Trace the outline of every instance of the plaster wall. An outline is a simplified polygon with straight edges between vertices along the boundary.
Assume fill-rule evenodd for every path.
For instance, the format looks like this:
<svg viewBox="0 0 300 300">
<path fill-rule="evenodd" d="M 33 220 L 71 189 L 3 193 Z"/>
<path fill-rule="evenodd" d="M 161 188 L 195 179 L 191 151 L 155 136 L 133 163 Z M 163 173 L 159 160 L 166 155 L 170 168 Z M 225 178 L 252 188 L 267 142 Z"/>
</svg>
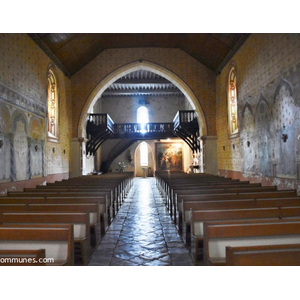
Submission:
<svg viewBox="0 0 300 300">
<path fill-rule="evenodd" d="M 0 34 L 0 140 L 4 141 L 0 152 L 0 193 L 10 189 L 19 189 L 23 186 L 34 185 L 36 178 L 41 178 L 40 182 L 44 182 L 48 174 L 53 174 L 60 178 L 68 177 L 70 149 L 69 143 L 71 120 L 71 92 L 71 83 L 35 43 L 25 34 Z M 50 64 L 54 67 L 57 76 L 59 97 L 59 143 L 51 143 L 47 141 L 46 133 L 47 105 L 47 71 Z M 48 176 L 50 180 L 56 177 Z"/>
<path fill-rule="evenodd" d="M 215 76 L 213 72 L 205 67 L 193 58 L 181 50 L 177 49 L 149 48 L 131 48 L 127 49 L 113 49 L 105 50 L 81 70 L 72 77 L 73 112 L 73 137 L 77 137 L 77 131 L 81 113 L 88 98 L 102 81 L 115 71 L 134 62 L 145 60 L 162 67 L 178 76 L 193 92 L 205 115 L 208 130 L 210 134 L 216 134 L 215 119 Z"/>
<path fill-rule="evenodd" d="M 144 104 L 139 104 L 139 101 L 142 100 L 146 101 L 145 106 L 148 108 L 149 120 L 150 123 L 164 122 L 172 122 L 178 110 L 183 110 L 189 106 L 187 99 L 183 95 L 181 96 L 169 97 L 165 96 L 139 97 L 106 97 L 98 101 L 102 109 L 102 113 L 108 113 L 115 123 L 137 123 L 137 109 Z"/>
<path fill-rule="evenodd" d="M 133 123 L 137 122 L 137 109 L 141 106 L 138 101 L 142 100 L 146 101 L 146 107 L 148 108 L 149 116 L 149 122 L 172 122 L 178 110 L 190 109 L 190 105 L 184 95 L 180 96 L 172 97 L 161 96 L 143 97 L 145 98 L 137 97 L 104 97 L 98 100 L 94 107 L 94 111 L 100 112 L 100 107 L 103 113 L 108 113 L 116 124 L 121 123 Z M 118 162 L 124 162 L 127 167 L 126 171 L 136 172 L 138 176 L 142 176 L 142 170 L 136 167 L 139 160 L 134 154 L 138 143 L 134 143 L 133 145 L 117 158 L 113 162 L 110 169 L 115 172 L 119 169 Z M 100 159 L 97 165 L 97 170 L 100 170 L 101 163 L 107 159 L 114 149 L 116 147 L 118 147 L 120 140 L 107 140 L 100 148 Z M 151 153 L 155 153 L 155 148 L 153 145 L 154 141 L 147 141 L 153 148 Z M 135 160 L 131 162 L 127 159 L 130 155 Z M 155 166 L 152 165 L 152 170 L 155 170 Z M 190 153 L 187 149 L 185 153 Z M 155 165 L 155 161 L 152 163 Z"/>
<path fill-rule="evenodd" d="M 299 126 L 300 100 L 300 34 L 252 34 L 233 59 L 237 72 L 238 110 L 240 137 L 229 139 L 227 128 L 227 78 L 231 63 L 226 66 L 216 80 L 217 93 L 217 116 L 216 120 L 218 136 L 218 159 L 220 174 L 235 174 L 239 177 L 263 181 L 286 188 L 297 188 L 299 192 L 299 170 L 300 130 Z M 287 139 L 282 139 L 285 134 Z"/>
</svg>

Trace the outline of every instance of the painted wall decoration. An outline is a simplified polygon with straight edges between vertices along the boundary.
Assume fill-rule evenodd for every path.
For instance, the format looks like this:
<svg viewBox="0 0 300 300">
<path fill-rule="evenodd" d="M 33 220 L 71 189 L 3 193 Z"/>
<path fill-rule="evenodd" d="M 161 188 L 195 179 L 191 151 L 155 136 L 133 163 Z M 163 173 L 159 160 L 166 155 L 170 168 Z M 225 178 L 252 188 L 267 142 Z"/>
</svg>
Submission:
<svg viewBox="0 0 300 300">
<path fill-rule="evenodd" d="M 14 163 L 15 167 L 15 180 L 24 180 L 28 179 L 28 143 L 26 129 L 26 124 L 24 119 L 21 116 L 15 119 L 15 128 L 13 142 Z"/>
<path fill-rule="evenodd" d="M 246 99 L 252 99 L 251 106 L 248 101 L 242 101 L 244 106 L 240 107 L 241 125 L 240 144 L 241 142 L 242 171 L 246 176 L 257 174 L 257 175 L 296 179 L 300 179 L 300 88 L 299 84 L 300 74 L 300 65 L 292 72 L 288 72 L 270 83 L 263 87 L 259 96 L 248 95 Z"/>
<path fill-rule="evenodd" d="M 245 174 L 246 172 L 247 176 L 249 176 L 254 175 L 256 171 L 254 162 L 255 158 L 255 152 L 253 148 L 254 128 L 254 119 L 251 107 L 248 102 L 247 104 L 246 102 L 242 115 L 242 121 L 240 126 L 242 129 L 240 136 L 241 140 L 241 152 L 242 168 Z"/>
<path fill-rule="evenodd" d="M 10 173 L 11 175 L 10 164 L 11 159 L 10 156 L 11 152 L 10 149 L 9 128 L 9 111 L 0 103 L 0 144 L 1 142 L 0 151 L 0 182 L 3 181 L 10 181 Z"/>
<path fill-rule="evenodd" d="M 182 171 L 183 169 L 183 147 L 182 143 L 156 143 L 156 170 L 159 171 Z"/>
<path fill-rule="evenodd" d="M 43 147 L 44 149 L 42 137 L 43 137 L 43 128 L 41 122 L 37 119 L 33 119 L 31 123 L 31 128 L 30 135 L 31 139 L 30 152 L 30 178 L 35 177 L 43 174 Z"/>
<path fill-rule="evenodd" d="M 0 85 L 0 141 L 2 141 L 2 145 L 0 148 L 0 182 L 9 182 L 27 180 L 36 177 L 40 177 L 44 176 L 44 154 L 45 137 L 44 128 L 45 120 L 43 107 L 39 104 L 35 104 L 32 100 L 25 98 L 14 92 L 12 92 L 7 88 Z M 26 99 L 28 106 L 21 105 Z M 15 101 L 10 97 L 16 97 Z M 23 99 L 21 104 L 20 99 Z M 10 103 L 6 100 L 9 99 Z"/>
</svg>

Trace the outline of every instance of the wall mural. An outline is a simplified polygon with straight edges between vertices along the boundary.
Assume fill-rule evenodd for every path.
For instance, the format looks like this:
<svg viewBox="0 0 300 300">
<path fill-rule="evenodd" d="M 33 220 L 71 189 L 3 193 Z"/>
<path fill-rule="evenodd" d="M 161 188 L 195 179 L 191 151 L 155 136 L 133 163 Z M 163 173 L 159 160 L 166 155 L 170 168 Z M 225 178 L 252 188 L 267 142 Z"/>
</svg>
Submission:
<svg viewBox="0 0 300 300">
<path fill-rule="evenodd" d="M 1 107 L 1 101 L 0 104 L 0 182 L 3 181 L 10 181 L 11 171 L 10 161 L 11 161 L 10 155 L 11 153 L 10 149 L 9 128 L 9 112 L 8 110 Z"/>
<path fill-rule="evenodd" d="M 182 171 L 183 169 L 183 160 L 182 156 L 183 152 L 183 144 L 181 143 L 175 143 L 169 142 L 171 143 L 156 143 L 156 170 L 159 171 Z"/>
<path fill-rule="evenodd" d="M 28 179 L 28 143 L 26 129 L 26 125 L 25 120 L 21 117 L 19 117 L 15 119 L 15 124 L 13 142 L 13 150 L 15 170 L 15 180 L 19 181 L 20 180 L 24 180 Z"/>
<path fill-rule="evenodd" d="M 300 107 L 299 103 L 300 89 L 298 82 L 300 77 L 299 67 L 295 69 L 298 71 L 291 72 L 286 74 L 285 78 L 278 78 L 263 88 L 259 97 L 249 96 L 244 101 L 239 113 L 241 117 L 241 130 L 240 137 L 242 162 L 242 173 L 247 176 L 256 175 L 280 177 L 295 179 L 299 179 L 300 153 Z"/>
<path fill-rule="evenodd" d="M 36 177 L 40 177 L 44 176 L 44 148 L 45 138 L 44 129 L 45 119 L 44 108 L 39 104 L 34 104 L 32 100 L 22 98 L 19 94 L 12 92 L 0 85 L 0 182 L 8 182 L 26 180 Z M 22 104 L 26 100 L 30 105 L 24 109 Z M 8 95 L 19 99 L 8 99 Z"/>
</svg>

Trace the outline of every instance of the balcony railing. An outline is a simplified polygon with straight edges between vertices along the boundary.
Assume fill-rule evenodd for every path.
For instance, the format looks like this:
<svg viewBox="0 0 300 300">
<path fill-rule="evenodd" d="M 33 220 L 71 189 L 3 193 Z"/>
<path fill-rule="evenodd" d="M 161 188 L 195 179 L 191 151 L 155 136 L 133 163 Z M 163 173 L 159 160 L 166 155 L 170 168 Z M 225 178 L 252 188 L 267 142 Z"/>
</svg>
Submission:
<svg viewBox="0 0 300 300">
<path fill-rule="evenodd" d="M 142 135 L 150 133 L 169 133 L 173 132 L 173 123 L 148 123 L 144 124 L 136 123 L 125 123 L 121 124 L 115 124 L 114 127 L 114 133 L 117 134 L 142 134 Z"/>
<path fill-rule="evenodd" d="M 189 110 L 191 111 L 178 111 L 173 120 L 174 125 L 174 129 L 175 129 L 179 126 L 183 126 L 188 127 L 193 126 L 191 127 L 198 126 L 197 119 L 197 115 L 195 111 Z"/>
<path fill-rule="evenodd" d="M 195 111 L 178 111 L 172 123 L 147 123 L 143 124 L 137 123 L 121 123 L 115 124 L 108 114 L 90 114 L 87 124 L 86 132 L 89 140 L 87 144 L 88 148 L 93 153 L 108 139 L 133 139 L 137 140 L 144 139 L 160 139 L 178 137 L 184 140 L 194 152 L 200 151 L 200 146 L 198 140 L 199 129 L 198 126 L 197 115 Z"/>
<path fill-rule="evenodd" d="M 110 130 L 113 131 L 114 125 L 114 123 L 110 116 L 107 114 L 89 114 L 89 120 L 88 122 L 93 125 L 97 126 L 106 127 Z"/>
</svg>

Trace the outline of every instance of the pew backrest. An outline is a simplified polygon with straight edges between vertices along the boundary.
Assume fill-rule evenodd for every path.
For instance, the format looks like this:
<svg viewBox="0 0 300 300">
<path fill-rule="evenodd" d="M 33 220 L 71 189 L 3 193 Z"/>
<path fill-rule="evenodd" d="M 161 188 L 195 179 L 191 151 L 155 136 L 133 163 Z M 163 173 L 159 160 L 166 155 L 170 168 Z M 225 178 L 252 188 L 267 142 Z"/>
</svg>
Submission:
<svg viewBox="0 0 300 300">
<path fill-rule="evenodd" d="M 205 222 L 204 227 L 204 260 L 205 264 L 220 264 L 225 265 L 226 251 L 227 246 L 235 247 L 240 246 L 254 246 L 278 244 L 300 244 L 300 220 L 296 219 L 292 221 L 288 220 L 270 221 L 258 221 L 251 222 L 243 221 L 239 222 L 229 221 L 228 223 L 218 222 Z"/>
<path fill-rule="evenodd" d="M 194 235 L 198 238 L 203 237 L 203 227 L 205 222 L 212 221 L 231 220 L 235 220 L 262 219 L 277 220 L 285 218 L 300 218 L 300 207 L 286 207 L 270 207 L 268 208 L 251 208 L 243 209 L 245 208 L 235 209 L 228 209 L 218 210 L 220 209 L 212 210 L 201 210 L 191 211 L 191 219 L 192 231 Z"/>
<path fill-rule="evenodd" d="M 229 266 L 300 266 L 300 244 L 287 244 L 285 245 L 270 245 L 258 246 L 238 247 L 234 247 L 226 246 L 226 265 Z"/>
<path fill-rule="evenodd" d="M 13 225 L 0 225 L 0 250 L 30 250 L 45 249 L 46 258 L 50 259 L 54 259 L 53 265 L 74 265 L 74 250 L 73 229 L 73 225 L 55 225 L 57 224 L 49 225 L 19 225 L 15 224 Z"/>
</svg>

